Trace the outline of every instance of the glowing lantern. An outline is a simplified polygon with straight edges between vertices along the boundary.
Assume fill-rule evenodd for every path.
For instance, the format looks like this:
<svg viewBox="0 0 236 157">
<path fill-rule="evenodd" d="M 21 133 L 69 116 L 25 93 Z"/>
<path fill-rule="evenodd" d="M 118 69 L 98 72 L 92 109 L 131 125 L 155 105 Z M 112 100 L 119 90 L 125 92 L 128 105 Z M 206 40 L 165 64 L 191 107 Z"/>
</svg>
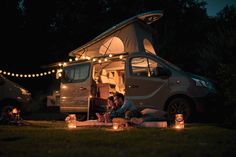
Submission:
<svg viewBox="0 0 236 157">
<path fill-rule="evenodd" d="M 183 114 L 176 114 L 175 117 L 175 128 L 178 129 L 183 129 L 184 127 L 184 121 Z"/>
<path fill-rule="evenodd" d="M 17 114 L 18 112 L 17 108 L 13 108 L 12 112 L 13 114 Z"/>
<path fill-rule="evenodd" d="M 73 129 L 71 128 L 76 128 L 76 121 L 77 123 L 76 119 L 76 115 L 74 114 L 69 114 L 69 116 L 67 116 L 65 120 L 67 123 L 68 128 Z"/>
<path fill-rule="evenodd" d="M 114 130 L 118 130 L 119 128 L 119 123 L 113 123 L 113 128 Z"/>
</svg>

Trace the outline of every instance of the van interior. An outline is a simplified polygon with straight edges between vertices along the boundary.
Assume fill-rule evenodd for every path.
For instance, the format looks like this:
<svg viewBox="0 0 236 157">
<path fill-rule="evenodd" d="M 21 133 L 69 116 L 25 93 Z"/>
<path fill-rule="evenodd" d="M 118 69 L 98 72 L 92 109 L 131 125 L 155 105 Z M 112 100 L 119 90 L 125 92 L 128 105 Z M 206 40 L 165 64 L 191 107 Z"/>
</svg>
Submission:
<svg viewBox="0 0 236 157">
<path fill-rule="evenodd" d="M 115 61 L 109 61 L 102 63 L 95 64 L 93 67 L 93 72 L 92 77 L 93 75 L 93 80 L 96 82 L 97 90 L 98 93 L 97 96 L 104 99 L 107 99 L 108 96 L 112 95 L 116 92 L 125 93 L 125 87 L 124 80 L 125 70 L 124 72 L 125 65 L 125 61 L 123 60 L 119 60 Z"/>
</svg>

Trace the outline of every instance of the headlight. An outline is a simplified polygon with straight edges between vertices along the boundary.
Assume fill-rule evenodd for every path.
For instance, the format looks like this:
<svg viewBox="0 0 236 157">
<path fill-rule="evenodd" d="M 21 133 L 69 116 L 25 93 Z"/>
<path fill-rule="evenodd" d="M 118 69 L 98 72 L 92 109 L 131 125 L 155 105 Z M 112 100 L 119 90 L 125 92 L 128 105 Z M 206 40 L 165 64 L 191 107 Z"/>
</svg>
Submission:
<svg viewBox="0 0 236 157">
<path fill-rule="evenodd" d="M 199 87 L 205 87 L 211 89 L 215 89 L 212 83 L 208 81 L 200 79 L 194 78 L 191 79 L 195 81 L 195 85 Z"/>
</svg>

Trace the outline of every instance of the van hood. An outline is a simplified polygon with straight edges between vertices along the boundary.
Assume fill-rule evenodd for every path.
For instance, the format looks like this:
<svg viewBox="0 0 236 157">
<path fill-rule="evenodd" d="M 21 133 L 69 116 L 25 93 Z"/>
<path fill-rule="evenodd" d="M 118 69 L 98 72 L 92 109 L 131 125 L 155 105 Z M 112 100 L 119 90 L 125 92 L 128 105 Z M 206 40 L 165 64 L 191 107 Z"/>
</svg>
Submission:
<svg viewBox="0 0 236 157">
<path fill-rule="evenodd" d="M 203 87 L 205 87 L 211 90 L 217 91 L 216 90 L 216 88 L 215 81 L 209 79 L 205 77 L 197 75 L 192 73 L 186 72 L 186 73 L 188 76 L 189 77 L 194 81 L 196 86 Z"/>
</svg>

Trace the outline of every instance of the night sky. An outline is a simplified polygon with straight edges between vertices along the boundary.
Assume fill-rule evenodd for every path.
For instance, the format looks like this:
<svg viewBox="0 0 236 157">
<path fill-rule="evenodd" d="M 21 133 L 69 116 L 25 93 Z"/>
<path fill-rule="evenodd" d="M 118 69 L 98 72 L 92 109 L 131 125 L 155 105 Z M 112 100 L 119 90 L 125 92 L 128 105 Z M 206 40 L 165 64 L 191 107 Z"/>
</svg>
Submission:
<svg viewBox="0 0 236 157">
<path fill-rule="evenodd" d="M 79 44 L 75 46 L 75 44 L 70 47 L 66 47 L 65 44 L 60 41 L 61 38 L 65 39 L 70 43 L 70 39 L 62 34 L 54 34 L 48 35 L 46 30 L 44 26 L 40 24 L 37 25 L 33 24 L 28 24 L 28 27 L 30 27 L 30 31 L 23 29 L 20 27 L 15 27 L 15 23 L 21 20 L 18 15 L 14 15 L 14 10 L 17 8 L 13 8 L 7 12 L 9 13 L 1 13 L 1 17 L 2 21 L 0 26 L 1 52 L 2 57 L 0 57 L 0 69 L 4 71 L 16 73 L 38 73 L 43 71 L 47 71 L 49 69 L 42 69 L 42 66 L 61 61 L 67 61 L 68 53 L 73 50 L 72 47 L 76 48 L 80 46 Z M 13 80 L 25 86 L 31 90 L 44 89 L 49 85 L 48 80 L 52 81 L 56 78 L 48 75 L 48 77 L 40 79 L 13 78 Z M 214 16 L 219 11 L 227 4 L 236 4 L 236 0 L 207 0 L 207 11 L 210 16 Z M 21 11 L 21 14 L 25 14 L 25 9 L 23 3 L 19 3 L 18 7 L 17 9 Z M 78 43 L 83 43 L 83 39 L 78 36 Z M 24 2 L 22 0 L 18 2 Z M 98 34 L 103 32 L 97 32 Z M 10 14 L 9 16 L 6 14 Z"/>
<path fill-rule="evenodd" d="M 208 2 L 207 8 L 207 12 L 209 16 L 215 16 L 220 10 L 224 8 L 224 6 L 228 5 L 232 5 L 236 6 L 236 0 L 206 0 L 207 4 Z"/>
</svg>

